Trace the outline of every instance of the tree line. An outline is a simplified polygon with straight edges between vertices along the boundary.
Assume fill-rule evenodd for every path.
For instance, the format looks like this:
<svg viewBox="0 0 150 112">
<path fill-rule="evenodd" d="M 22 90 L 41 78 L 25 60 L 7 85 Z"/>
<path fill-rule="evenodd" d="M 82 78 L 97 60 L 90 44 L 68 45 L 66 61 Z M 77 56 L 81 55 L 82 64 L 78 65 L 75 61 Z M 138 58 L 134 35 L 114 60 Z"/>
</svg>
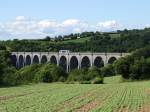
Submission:
<svg viewBox="0 0 150 112">
<path fill-rule="evenodd" d="M 12 51 L 30 51 L 28 52 L 36 51 L 40 51 L 49 52 L 54 51 L 52 52 L 57 52 L 60 50 L 65 49 L 69 50 L 73 52 L 130 52 L 140 48 L 145 47 L 150 45 L 150 29 L 148 28 L 146 28 L 142 30 L 128 30 L 118 31 L 114 33 L 110 32 L 102 32 L 104 33 L 98 32 L 85 32 L 80 34 L 72 34 L 65 36 L 59 36 L 53 39 L 53 40 L 49 37 L 43 38 L 45 39 L 29 40 L 16 40 L 18 39 L 4 41 L 0 41 L 0 45 L 4 45 Z M 90 38 L 82 42 L 70 42 L 64 39 L 66 39 L 77 40 L 78 35 L 80 36 L 80 37 L 79 41 L 82 38 Z M 116 35 L 118 36 L 113 36 Z"/>
</svg>

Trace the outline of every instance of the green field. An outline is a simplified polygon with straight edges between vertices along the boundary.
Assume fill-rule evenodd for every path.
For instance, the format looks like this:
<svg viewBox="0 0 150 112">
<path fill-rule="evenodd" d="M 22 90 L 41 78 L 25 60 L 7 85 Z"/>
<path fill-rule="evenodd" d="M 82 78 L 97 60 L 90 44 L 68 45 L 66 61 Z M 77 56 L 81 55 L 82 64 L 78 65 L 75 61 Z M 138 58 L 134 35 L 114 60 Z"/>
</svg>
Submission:
<svg viewBox="0 0 150 112">
<path fill-rule="evenodd" d="M 85 112 L 89 111 L 104 112 L 150 112 L 150 81 L 137 82 L 133 82 L 119 83 L 120 81 L 120 77 L 115 77 L 111 78 L 106 78 L 105 83 L 105 84 L 98 85 L 78 84 L 55 84 L 57 83 L 49 84 L 43 84 L 45 83 L 37 84 L 25 85 L 16 87 L 0 88 L 0 112 L 65 112 L 72 112 L 70 111 L 77 112 Z"/>
<path fill-rule="evenodd" d="M 62 41 L 62 42 L 67 44 L 68 43 L 83 43 L 90 40 L 90 37 L 84 37 L 86 38 L 82 38 L 71 40 Z"/>
</svg>

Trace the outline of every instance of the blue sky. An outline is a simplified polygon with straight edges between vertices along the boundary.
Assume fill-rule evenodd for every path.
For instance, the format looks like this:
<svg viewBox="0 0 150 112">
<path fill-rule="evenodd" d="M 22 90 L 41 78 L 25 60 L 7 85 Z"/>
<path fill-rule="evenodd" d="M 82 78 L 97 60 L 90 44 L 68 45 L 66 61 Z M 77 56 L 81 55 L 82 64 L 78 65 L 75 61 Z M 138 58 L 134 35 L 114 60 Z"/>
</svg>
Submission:
<svg viewBox="0 0 150 112">
<path fill-rule="evenodd" d="M 0 0 L 0 40 L 7 39 L 20 38 L 18 39 L 27 38 L 41 38 L 47 35 L 53 36 L 61 34 L 62 35 L 72 33 L 87 31 L 108 31 L 127 28 L 144 28 L 145 26 L 149 26 L 150 22 L 150 14 L 149 16 L 150 8 L 150 1 L 146 0 Z"/>
</svg>

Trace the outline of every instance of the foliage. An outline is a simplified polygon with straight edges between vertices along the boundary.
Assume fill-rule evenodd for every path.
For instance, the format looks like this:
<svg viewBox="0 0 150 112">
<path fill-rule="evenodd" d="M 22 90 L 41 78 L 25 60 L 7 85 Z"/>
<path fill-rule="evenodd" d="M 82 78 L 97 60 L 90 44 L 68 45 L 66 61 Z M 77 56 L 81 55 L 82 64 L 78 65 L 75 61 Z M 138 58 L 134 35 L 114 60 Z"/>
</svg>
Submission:
<svg viewBox="0 0 150 112">
<path fill-rule="evenodd" d="M 53 65 L 49 63 L 45 64 L 35 64 L 28 66 L 25 67 L 16 72 L 17 80 L 17 84 L 25 84 L 32 83 L 37 82 L 35 83 L 42 82 L 49 82 L 64 81 L 66 79 L 67 75 L 64 71 L 63 73 L 63 70 L 55 65 Z"/>
<path fill-rule="evenodd" d="M 50 82 L 63 81 L 67 78 L 67 74 L 59 67 L 55 66 L 57 65 L 53 65 L 49 63 L 48 64 L 42 65 L 42 66 L 38 72 L 36 73 L 34 81 L 35 80 L 37 82 Z"/>
<path fill-rule="evenodd" d="M 4 72 L 2 80 L 2 85 L 5 86 L 13 86 L 17 85 L 17 75 L 14 73 L 16 73 L 16 69 L 13 67 L 6 67 L 4 70 Z"/>
<path fill-rule="evenodd" d="M 150 79 L 150 47 L 146 47 L 135 51 L 132 55 L 122 58 L 116 61 L 114 64 L 115 69 L 117 74 L 121 74 L 123 78 L 127 79 L 138 80 L 146 79 Z"/>
<path fill-rule="evenodd" d="M 99 69 L 95 67 L 91 67 L 90 69 L 85 69 L 77 70 L 77 69 L 70 72 L 68 78 L 68 82 L 76 81 L 82 83 L 83 84 L 87 83 L 85 84 L 89 83 L 87 84 L 91 83 L 91 81 L 97 77 L 99 77 L 102 81 L 103 83 L 103 77 L 100 73 L 100 70 Z"/>
<path fill-rule="evenodd" d="M 26 84 L 34 82 L 35 74 L 40 70 L 41 66 L 42 65 L 34 64 L 32 65 L 26 66 L 23 68 L 22 68 L 16 72 L 17 78 L 17 84 Z"/>
<path fill-rule="evenodd" d="M 95 77 L 92 81 L 92 84 L 102 84 L 103 82 L 103 78 L 99 77 Z"/>
<path fill-rule="evenodd" d="M 110 64 L 101 68 L 101 74 L 105 77 L 110 76 L 114 76 L 115 75 L 115 71 L 113 66 L 111 65 L 113 64 Z"/>
<path fill-rule="evenodd" d="M 12 40 L 4 41 L 0 41 L 0 44 L 5 45 L 10 48 L 13 50 L 11 51 L 22 51 L 20 52 L 27 51 L 45 51 L 43 52 L 50 51 L 58 51 L 62 49 L 66 49 L 71 51 L 74 52 L 80 52 L 84 51 L 84 52 L 88 51 L 99 52 L 130 52 L 140 48 L 142 48 L 150 45 L 150 37 L 149 39 L 150 33 L 150 29 L 146 28 L 147 29 L 139 30 L 125 30 L 112 33 L 112 32 L 103 33 L 101 32 L 84 32 L 80 34 L 73 34 L 55 37 L 56 38 L 52 38 L 48 36 L 44 39 L 30 40 L 17 40 L 17 39 L 10 41 Z M 78 40 L 77 37 L 80 37 Z"/>
<path fill-rule="evenodd" d="M 130 63 L 126 58 L 122 58 L 114 62 L 114 66 L 116 73 L 117 74 L 121 74 L 123 78 L 128 79 L 129 79 L 130 67 Z"/>
<path fill-rule="evenodd" d="M 14 85 L 15 81 L 14 78 L 15 80 L 15 75 L 13 78 L 13 75 L 16 69 L 13 67 L 12 67 L 10 59 L 10 52 L 6 50 L 0 50 L 0 86 L 8 85 L 6 86 L 10 85 Z"/>
</svg>

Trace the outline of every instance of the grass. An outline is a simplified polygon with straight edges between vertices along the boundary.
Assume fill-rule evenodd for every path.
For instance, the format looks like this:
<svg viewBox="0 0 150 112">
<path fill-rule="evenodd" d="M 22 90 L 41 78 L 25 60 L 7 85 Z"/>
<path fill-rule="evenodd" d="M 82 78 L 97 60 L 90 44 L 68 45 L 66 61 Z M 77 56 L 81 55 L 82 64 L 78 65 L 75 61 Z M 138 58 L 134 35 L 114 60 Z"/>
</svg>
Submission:
<svg viewBox="0 0 150 112">
<path fill-rule="evenodd" d="M 83 43 L 90 40 L 90 37 L 84 37 L 86 38 L 82 38 L 71 40 L 61 41 L 66 44 L 69 43 Z"/>
<path fill-rule="evenodd" d="M 57 83 L 49 84 L 43 84 L 45 83 L 38 84 L 24 85 L 16 87 L 4 88 L 0 88 L 0 112 L 65 112 L 69 112 L 73 111 L 78 112 L 85 112 L 89 111 L 94 112 L 149 112 L 150 110 L 150 81 L 136 82 L 132 82 L 120 83 L 120 78 L 122 77 L 117 76 L 115 77 L 109 77 L 105 79 L 105 84 L 98 85 L 82 84 L 55 84 Z"/>
</svg>

